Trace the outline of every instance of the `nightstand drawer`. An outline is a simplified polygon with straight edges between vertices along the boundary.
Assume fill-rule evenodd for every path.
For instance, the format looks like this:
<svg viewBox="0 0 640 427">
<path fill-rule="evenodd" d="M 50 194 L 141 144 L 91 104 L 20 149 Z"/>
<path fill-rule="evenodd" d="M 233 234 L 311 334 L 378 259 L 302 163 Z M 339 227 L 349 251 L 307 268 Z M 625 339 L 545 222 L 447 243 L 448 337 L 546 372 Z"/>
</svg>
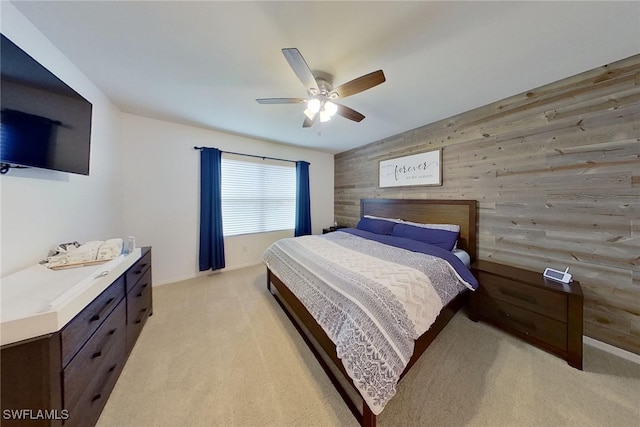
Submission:
<svg viewBox="0 0 640 427">
<path fill-rule="evenodd" d="M 479 300 L 478 309 L 481 316 L 491 322 L 508 330 L 516 331 L 546 343 L 562 351 L 566 351 L 567 347 L 567 328 L 566 324 L 557 320 L 544 316 L 535 313 L 505 302 L 490 298 L 483 295 L 478 295 Z"/>
<path fill-rule="evenodd" d="M 578 280 L 567 284 L 546 280 L 540 273 L 489 261 L 479 260 L 470 267 L 480 283 L 479 289 L 471 295 L 469 316 L 472 321 L 486 320 L 498 327 L 510 332 L 531 343 L 563 358 L 572 366 L 582 370 L 583 294 Z"/>
<path fill-rule="evenodd" d="M 477 276 L 480 283 L 479 291 L 486 294 L 492 298 L 544 315 L 566 323 L 567 315 L 567 298 L 565 295 L 538 288 L 509 279 L 479 271 Z"/>
</svg>

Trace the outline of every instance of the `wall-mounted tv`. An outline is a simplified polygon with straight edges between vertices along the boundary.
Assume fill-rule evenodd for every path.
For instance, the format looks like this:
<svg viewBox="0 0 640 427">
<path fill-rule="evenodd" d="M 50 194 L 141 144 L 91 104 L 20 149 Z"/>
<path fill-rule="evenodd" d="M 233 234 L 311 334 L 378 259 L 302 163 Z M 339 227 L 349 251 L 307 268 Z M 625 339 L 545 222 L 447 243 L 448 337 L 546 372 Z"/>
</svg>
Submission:
<svg viewBox="0 0 640 427">
<path fill-rule="evenodd" d="M 0 159 L 3 174 L 7 172 L 10 166 L 35 167 L 85 175 L 89 175 L 92 109 L 92 104 L 72 89 L 10 40 L 5 35 L 1 35 L 0 54 L 0 99 Z"/>
</svg>

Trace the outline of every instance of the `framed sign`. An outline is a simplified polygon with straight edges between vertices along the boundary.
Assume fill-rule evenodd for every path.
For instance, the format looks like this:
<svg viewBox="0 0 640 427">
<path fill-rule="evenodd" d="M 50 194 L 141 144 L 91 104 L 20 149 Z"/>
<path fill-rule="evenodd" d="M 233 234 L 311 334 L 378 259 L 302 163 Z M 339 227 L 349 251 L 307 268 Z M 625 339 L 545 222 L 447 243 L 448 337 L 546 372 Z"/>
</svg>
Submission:
<svg viewBox="0 0 640 427">
<path fill-rule="evenodd" d="M 388 160 L 379 161 L 379 188 L 389 187 L 412 186 L 438 186 L 442 185 L 442 148 L 428 152 L 406 156 Z"/>
</svg>

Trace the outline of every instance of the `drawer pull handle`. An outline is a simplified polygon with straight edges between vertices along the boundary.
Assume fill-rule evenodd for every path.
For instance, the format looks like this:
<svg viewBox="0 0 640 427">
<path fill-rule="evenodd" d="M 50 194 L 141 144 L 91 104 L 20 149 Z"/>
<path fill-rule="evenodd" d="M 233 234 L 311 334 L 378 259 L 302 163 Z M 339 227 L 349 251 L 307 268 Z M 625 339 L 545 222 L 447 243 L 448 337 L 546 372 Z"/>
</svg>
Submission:
<svg viewBox="0 0 640 427">
<path fill-rule="evenodd" d="M 110 306 L 111 304 L 114 300 L 113 296 L 112 298 L 108 299 L 101 310 L 90 319 L 89 322 L 93 322 L 101 319 Z"/>
<path fill-rule="evenodd" d="M 138 297 L 142 297 L 144 289 L 148 286 L 148 283 L 146 283 L 140 286 L 140 292 L 135 296 Z"/>
<path fill-rule="evenodd" d="M 91 357 L 91 359 L 95 359 L 96 358 L 101 357 L 102 353 L 102 348 L 103 350 L 111 338 L 115 333 L 117 329 L 117 328 L 109 331 L 106 336 L 104 340 L 101 344 L 100 346 L 100 350 L 94 353 Z"/>
<path fill-rule="evenodd" d="M 109 379 L 117 366 L 117 364 L 116 364 L 112 366 L 111 366 L 107 372 L 105 376 L 104 380 L 98 389 L 102 391 L 105 387 Z M 97 392 L 91 399 L 91 403 L 101 398 L 101 392 Z"/>
<path fill-rule="evenodd" d="M 525 320 L 519 319 L 516 317 L 512 316 L 508 313 L 503 312 L 505 311 L 499 310 L 499 313 L 501 316 L 506 318 L 512 322 L 520 325 L 528 329 L 535 331 L 537 330 L 537 328 L 535 324 L 529 321 Z"/>
<path fill-rule="evenodd" d="M 504 288 L 500 288 L 499 290 L 503 295 L 518 299 L 523 301 L 526 302 L 537 305 L 538 303 L 536 299 L 528 295 L 519 292 Z"/>
<path fill-rule="evenodd" d="M 136 275 L 138 275 L 142 273 L 147 265 L 145 262 L 143 265 L 142 263 L 136 271 L 134 271 L 135 276 Z"/>
<path fill-rule="evenodd" d="M 139 318 L 137 318 L 139 319 L 135 321 L 135 324 L 137 324 L 141 323 L 143 318 L 141 317 Z M 140 310 L 140 314 L 144 314 L 147 310 L 147 308 L 144 308 Z"/>
<path fill-rule="evenodd" d="M 148 264 L 149 263 L 143 263 L 138 266 L 138 269 L 133 272 L 134 275 L 140 275 Z"/>
</svg>

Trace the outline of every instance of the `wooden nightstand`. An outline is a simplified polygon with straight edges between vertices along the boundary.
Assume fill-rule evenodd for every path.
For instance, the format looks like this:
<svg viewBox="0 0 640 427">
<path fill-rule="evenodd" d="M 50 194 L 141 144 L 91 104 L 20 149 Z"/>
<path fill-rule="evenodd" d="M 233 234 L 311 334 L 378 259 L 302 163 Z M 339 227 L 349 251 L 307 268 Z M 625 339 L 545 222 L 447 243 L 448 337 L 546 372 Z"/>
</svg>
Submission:
<svg viewBox="0 0 640 427">
<path fill-rule="evenodd" d="M 572 366 L 582 370 L 583 296 L 579 282 L 575 281 L 565 284 L 545 279 L 543 274 L 486 261 L 478 261 L 470 267 L 480 284 L 479 289 L 472 293 L 469 318 L 474 321 L 484 320 L 537 346 L 563 358 Z"/>
</svg>

